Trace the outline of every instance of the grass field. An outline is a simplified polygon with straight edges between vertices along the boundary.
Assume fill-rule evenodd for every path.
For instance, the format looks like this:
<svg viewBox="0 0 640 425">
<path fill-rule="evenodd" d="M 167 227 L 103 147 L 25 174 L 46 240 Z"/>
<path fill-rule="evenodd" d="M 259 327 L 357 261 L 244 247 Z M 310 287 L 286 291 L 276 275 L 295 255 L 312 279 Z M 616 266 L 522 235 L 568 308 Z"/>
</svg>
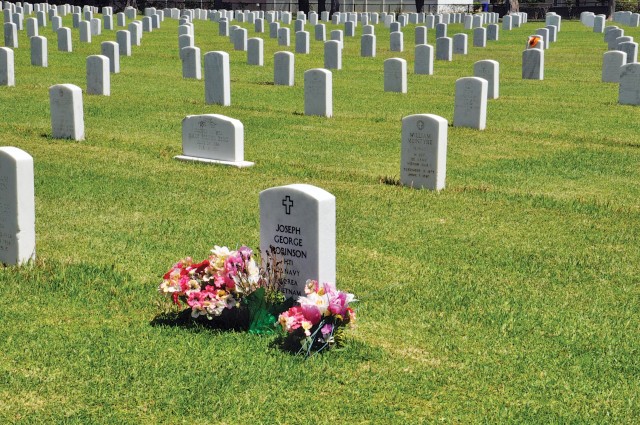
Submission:
<svg viewBox="0 0 640 425">
<path fill-rule="evenodd" d="M 0 87 L 0 144 L 19 147 L 34 156 L 38 261 L 31 267 L 0 269 L 0 423 L 8 423 L 374 423 L 635 423 L 640 415 L 640 107 L 617 105 L 617 84 L 600 83 L 604 38 L 577 22 L 563 22 L 557 41 L 545 54 L 545 81 L 521 80 L 521 54 L 528 36 L 544 24 L 532 21 L 482 48 L 470 47 L 468 56 L 455 56 L 453 62 L 436 62 L 433 76 L 413 75 L 413 26 L 405 27 L 405 52 L 389 53 L 389 31 L 377 26 L 377 58 L 359 58 L 360 37 L 346 39 L 342 70 L 333 72 L 334 118 L 303 116 L 303 71 L 323 66 L 322 43 L 311 40 L 311 55 L 295 55 L 296 87 L 273 86 L 273 53 L 283 49 L 264 33 L 265 67 L 247 66 L 245 52 L 236 52 L 211 21 L 195 21 L 195 44 L 203 51 L 226 50 L 231 60 L 232 107 L 204 104 L 204 81 L 181 79 L 177 22 L 167 19 L 160 29 L 145 35 L 131 57 L 121 57 L 121 73 L 111 77 L 111 97 L 84 96 L 85 142 L 51 139 L 48 86 L 66 82 L 85 88 L 85 57 L 100 53 L 100 42 L 116 40 L 111 30 L 82 45 L 74 29 L 73 53 L 59 53 L 50 26 L 40 30 L 49 40 L 49 68 L 31 67 L 27 36 L 22 31 L 16 51 L 16 87 Z M 315 184 L 337 196 L 337 286 L 357 295 L 358 327 L 349 333 L 349 347 L 304 361 L 273 347 L 267 336 L 150 324 L 164 310 L 156 287 L 170 264 L 187 255 L 203 259 L 214 244 L 259 246 L 258 193 L 266 188 L 293 183 Z M 474 61 L 492 58 L 500 63 L 500 99 L 489 101 L 486 131 L 449 127 L 446 189 L 437 194 L 384 183 L 399 179 L 401 118 L 416 113 L 434 113 L 452 122 L 455 79 L 472 75 Z M 181 121 L 187 114 L 220 113 L 244 122 L 246 159 L 257 166 L 243 170 L 177 162 L 171 158 L 181 152 Z M 399 56 L 409 60 L 408 95 L 383 92 L 383 60 Z M 640 28 L 625 28 L 625 34 L 640 38 Z M 449 35 L 464 31 L 460 24 L 449 26 Z"/>
</svg>

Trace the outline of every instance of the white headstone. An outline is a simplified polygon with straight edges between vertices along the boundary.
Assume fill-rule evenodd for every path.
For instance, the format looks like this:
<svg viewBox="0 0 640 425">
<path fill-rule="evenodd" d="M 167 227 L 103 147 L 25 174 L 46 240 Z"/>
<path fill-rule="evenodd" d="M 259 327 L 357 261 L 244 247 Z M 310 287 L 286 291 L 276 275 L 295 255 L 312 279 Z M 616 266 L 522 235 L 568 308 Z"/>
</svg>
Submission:
<svg viewBox="0 0 640 425">
<path fill-rule="evenodd" d="M 60 27 L 57 32 L 57 39 L 58 51 L 67 52 L 72 52 L 72 46 L 71 29 L 66 27 Z"/>
<path fill-rule="evenodd" d="M 304 72 L 304 115 L 313 115 L 329 117 L 333 116 L 332 105 L 332 73 L 326 69 L 317 68 L 308 70 Z"/>
<path fill-rule="evenodd" d="M 299 31 L 295 33 L 295 52 L 301 54 L 309 54 L 310 50 L 310 36 L 309 32 L 305 31 Z"/>
<path fill-rule="evenodd" d="M 255 164 L 244 160 L 244 126 L 239 120 L 216 114 L 205 114 L 188 116 L 182 120 L 182 142 L 183 154 L 174 158 L 179 160 L 203 162 L 234 166 L 240 168 L 249 167 Z"/>
<path fill-rule="evenodd" d="M 452 50 L 453 54 L 459 54 L 466 55 L 468 51 L 467 49 L 468 41 L 467 43 L 468 36 L 464 33 L 460 33 L 458 34 L 454 34 L 453 39 L 453 46 Z"/>
<path fill-rule="evenodd" d="M 200 48 L 192 46 L 184 47 L 180 50 L 180 56 L 182 63 L 182 77 L 186 79 L 201 79 L 201 69 Z"/>
<path fill-rule="evenodd" d="M 366 34 L 361 36 L 361 57 L 376 57 L 376 36 L 372 34 Z"/>
<path fill-rule="evenodd" d="M 436 40 L 436 60 L 452 61 L 452 39 L 448 37 L 441 37 Z"/>
<path fill-rule="evenodd" d="M 229 59 L 229 53 L 222 51 L 214 51 L 204 54 L 205 82 L 205 104 L 219 104 L 225 106 L 231 106 L 230 72 Z"/>
<path fill-rule="evenodd" d="M 263 66 L 264 62 L 263 55 L 263 38 L 250 38 L 247 43 L 247 63 L 250 65 Z"/>
<path fill-rule="evenodd" d="M 326 28 L 325 24 L 316 24 L 314 28 L 314 37 L 316 41 L 326 41 Z"/>
<path fill-rule="evenodd" d="M 487 26 L 487 40 L 490 41 L 497 41 L 499 38 L 499 26 L 496 24 L 491 24 Z"/>
<path fill-rule="evenodd" d="M 522 56 L 522 78 L 525 79 L 544 80 L 544 51 L 539 49 L 534 48 L 524 50 Z"/>
<path fill-rule="evenodd" d="M 120 55 L 120 50 L 119 46 L 117 42 L 110 41 L 106 41 L 101 43 L 101 54 L 109 59 L 109 68 L 110 72 L 116 74 L 120 72 L 120 63 L 119 59 Z"/>
<path fill-rule="evenodd" d="M 399 31 L 397 32 L 392 32 L 390 35 L 390 51 L 395 52 L 403 52 L 404 50 L 404 42 L 403 33 Z"/>
<path fill-rule="evenodd" d="M 425 44 L 426 45 L 419 45 L 415 46 L 415 55 L 414 72 L 415 74 L 432 75 L 433 73 L 433 47 Z"/>
<path fill-rule="evenodd" d="M 247 29 L 243 28 L 237 28 L 234 32 L 233 36 L 234 44 L 234 50 L 239 51 L 247 51 L 247 43 L 248 33 Z"/>
<path fill-rule="evenodd" d="M 445 186 L 448 121 L 440 116 L 429 114 L 416 114 L 402 118 L 402 133 L 400 181 L 402 185 L 419 189 L 440 190 Z"/>
<path fill-rule="evenodd" d="M 91 43 L 92 39 L 91 29 L 90 24 L 90 22 L 86 21 L 81 21 L 79 24 L 80 42 L 82 42 Z"/>
<path fill-rule="evenodd" d="M 335 40 L 329 40 L 324 43 L 324 68 L 329 69 L 335 69 L 339 70 L 342 69 L 342 42 Z"/>
<path fill-rule="evenodd" d="M 303 296 L 306 279 L 313 279 L 323 282 L 335 282 L 336 276 L 336 216 L 335 197 L 324 190 L 307 184 L 295 184 L 267 189 L 260 193 L 260 249 L 264 256 L 273 246 L 273 252 L 278 259 L 282 259 L 284 267 L 283 274 L 284 293 L 286 297 Z"/>
<path fill-rule="evenodd" d="M 424 26 L 417 26 L 415 29 L 414 40 L 414 44 L 417 45 L 427 44 L 427 28 Z"/>
<path fill-rule="evenodd" d="M 47 39 L 42 36 L 35 36 L 30 38 L 31 62 L 32 66 L 47 67 L 48 65 L 48 50 Z"/>
<path fill-rule="evenodd" d="M 474 63 L 474 76 L 485 79 L 488 83 L 487 92 L 487 99 L 497 99 L 499 96 L 499 62 L 492 60 L 482 60 Z"/>
<path fill-rule="evenodd" d="M 77 86 L 70 84 L 60 84 L 49 87 L 51 120 L 52 128 L 52 138 L 66 138 L 80 141 L 84 139 L 84 123 L 82 97 L 82 90 Z"/>
<path fill-rule="evenodd" d="M 604 52 L 603 58 L 602 77 L 602 82 L 620 83 L 620 75 L 621 67 L 626 64 L 627 56 L 625 52 L 615 50 Z"/>
<path fill-rule="evenodd" d="M 618 103 L 625 105 L 640 105 L 640 63 L 629 63 L 621 67 L 620 75 L 619 94 Z"/>
<path fill-rule="evenodd" d="M 13 50 L 7 47 L 0 47 L 0 86 L 7 86 L 11 87 L 15 86 L 15 67 L 14 54 Z"/>
<path fill-rule="evenodd" d="M 480 130 L 484 130 L 486 126 L 487 96 L 488 83 L 486 79 L 475 77 L 465 77 L 457 80 L 455 86 L 454 127 L 468 127 Z"/>
<path fill-rule="evenodd" d="M 627 54 L 626 63 L 631 63 L 638 62 L 638 43 L 629 41 L 618 44 L 618 50 L 623 52 Z"/>
<path fill-rule="evenodd" d="M 293 53 L 281 51 L 274 54 L 274 85 L 294 86 L 294 57 Z"/>
<path fill-rule="evenodd" d="M 19 265 L 35 259 L 35 209 L 33 157 L 19 148 L 6 146 L 0 148 L 0 264 L 11 265 Z"/>
<path fill-rule="evenodd" d="M 109 57 L 102 55 L 87 56 L 86 63 L 87 94 L 110 96 L 110 84 L 109 61 Z"/>
<path fill-rule="evenodd" d="M 407 63 L 405 59 L 399 58 L 390 58 L 384 61 L 384 91 L 388 92 L 407 93 Z"/>
<path fill-rule="evenodd" d="M 17 24 L 8 22 L 4 24 L 4 42 L 6 47 L 13 48 L 18 48 L 18 41 Z"/>
<path fill-rule="evenodd" d="M 120 30 L 116 32 L 116 37 L 119 50 L 119 54 L 122 56 L 131 56 L 131 43 L 130 32 L 127 30 Z"/>
<path fill-rule="evenodd" d="M 279 28 L 277 33 L 278 41 L 278 45 L 287 47 L 290 46 L 290 29 L 286 27 L 282 27 L 284 28 Z"/>
</svg>

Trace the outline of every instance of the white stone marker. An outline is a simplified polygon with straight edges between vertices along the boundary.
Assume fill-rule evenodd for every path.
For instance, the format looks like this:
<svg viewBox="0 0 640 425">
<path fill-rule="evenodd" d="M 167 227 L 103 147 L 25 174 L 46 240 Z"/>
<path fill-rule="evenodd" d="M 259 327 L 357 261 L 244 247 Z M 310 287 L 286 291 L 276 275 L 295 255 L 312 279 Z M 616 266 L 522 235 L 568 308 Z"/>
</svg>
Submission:
<svg viewBox="0 0 640 425">
<path fill-rule="evenodd" d="M 638 43 L 629 41 L 627 42 L 623 42 L 618 45 L 618 50 L 623 52 L 627 54 L 626 63 L 631 63 L 638 62 Z"/>
<path fill-rule="evenodd" d="M 332 73 L 326 69 L 317 68 L 308 70 L 304 72 L 304 115 L 313 115 L 331 117 L 333 112 L 332 109 Z"/>
<path fill-rule="evenodd" d="M 326 41 L 326 28 L 325 24 L 318 24 L 314 26 L 314 37 L 316 41 Z"/>
<path fill-rule="evenodd" d="M 72 139 L 79 141 L 84 140 L 84 124 L 82 94 L 80 87 L 70 84 L 59 84 L 54 85 L 49 88 L 52 131 L 52 138 Z"/>
<path fill-rule="evenodd" d="M 499 62 L 492 60 L 481 60 L 474 63 L 474 76 L 485 79 L 488 83 L 487 92 L 487 99 L 499 99 Z"/>
<path fill-rule="evenodd" d="M 92 36 L 96 36 L 101 34 L 101 26 L 102 24 L 100 19 L 96 18 L 93 18 L 89 21 L 90 23 L 91 32 Z"/>
<path fill-rule="evenodd" d="M 540 49 L 535 48 L 524 50 L 522 56 L 522 78 L 525 79 L 544 80 L 544 51 Z"/>
<path fill-rule="evenodd" d="M 376 57 L 376 36 L 372 34 L 366 34 L 361 36 L 361 57 Z"/>
<path fill-rule="evenodd" d="M 487 93 L 488 83 L 486 79 L 475 77 L 465 77 L 457 80 L 455 86 L 454 127 L 468 127 L 480 130 L 484 130 L 486 126 L 487 98 Z"/>
<path fill-rule="evenodd" d="M 86 63 L 87 94 L 110 96 L 110 84 L 109 57 L 102 55 L 87 56 Z"/>
<path fill-rule="evenodd" d="M 453 54 L 459 54 L 466 55 L 467 53 L 468 38 L 467 34 L 463 33 L 454 34 L 453 39 L 453 45 L 452 49 Z"/>
<path fill-rule="evenodd" d="M 629 63 L 621 67 L 620 74 L 619 97 L 618 102 L 623 105 L 640 105 L 640 63 Z"/>
<path fill-rule="evenodd" d="M 119 50 L 119 54 L 122 56 L 131 56 L 131 41 L 130 34 L 128 30 L 120 30 L 116 32 L 116 37 Z"/>
<path fill-rule="evenodd" d="M 103 26 L 105 30 L 112 30 L 114 29 L 113 22 L 113 16 L 111 15 L 103 15 L 102 17 L 103 22 Z"/>
<path fill-rule="evenodd" d="M 7 86 L 11 87 L 15 86 L 15 68 L 14 53 L 12 49 L 5 47 L 0 47 L 0 86 Z"/>
<path fill-rule="evenodd" d="M 18 44 L 17 25 L 14 23 L 8 22 L 4 24 L 4 42 L 6 47 L 13 48 L 18 48 Z"/>
<path fill-rule="evenodd" d="M 72 52 L 72 46 L 71 29 L 66 27 L 60 27 L 57 32 L 57 39 L 58 51 L 67 52 Z"/>
<path fill-rule="evenodd" d="M 602 82 L 620 83 L 620 75 L 621 67 L 626 64 L 627 56 L 625 52 L 615 50 L 604 52 L 603 58 L 602 77 Z"/>
<path fill-rule="evenodd" d="M 273 22 L 269 24 L 270 38 L 278 39 L 278 34 L 280 27 L 280 23 L 278 22 Z"/>
<path fill-rule="evenodd" d="M 183 154 L 175 157 L 174 159 L 234 166 L 240 168 L 251 167 L 255 163 L 244 160 L 244 127 L 240 121 L 223 115 L 215 114 L 205 114 L 203 115 L 191 115 L 184 118 L 182 122 L 182 144 Z"/>
<path fill-rule="evenodd" d="M 182 77 L 186 79 L 194 79 L 201 80 L 201 71 L 200 48 L 192 46 L 181 48 L 180 52 L 180 56 L 182 63 Z"/>
<path fill-rule="evenodd" d="M 263 38 L 250 38 L 247 43 L 247 62 L 249 65 L 264 66 L 263 42 Z"/>
<path fill-rule="evenodd" d="M 452 61 L 452 39 L 448 37 L 443 37 L 436 39 L 436 60 Z"/>
<path fill-rule="evenodd" d="M 483 48 L 486 47 L 487 39 L 486 29 L 482 27 L 478 27 L 473 30 L 473 46 L 475 47 L 479 47 Z"/>
<path fill-rule="evenodd" d="M 448 124 L 447 120 L 439 116 L 431 114 L 416 114 L 402 118 L 402 135 L 400 180 L 402 185 L 412 187 L 417 189 L 442 190 L 445 186 Z"/>
<path fill-rule="evenodd" d="M 390 51 L 397 52 L 403 52 L 404 50 L 404 44 L 403 33 L 398 31 L 399 32 L 392 32 L 390 35 Z"/>
<path fill-rule="evenodd" d="M 309 54 L 310 50 L 310 36 L 309 32 L 305 31 L 299 31 L 295 33 L 295 52 L 301 54 Z"/>
<path fill-rule="evenodd" d="M 233 38 L 234 50 L 239 51 L 247 51 L 247 45 L 248 33 L 247 29 L 243 28 L 237 28 L 233 34 Z"/>
<path fill-rule="evenodd" d="M 334 196 L 321 188 L 305 184 L 295 184 L 286 186 L 275 187 L 262 191 L 259 196 L 260 201 L 260 250 L 264 257 L 272 246 L 277 259 L 283 259 L 283 292 L 287 298 L 303 296 L 306 280 L 313 279 L 323 282 L 335 282 L 336 276 L 336 205 Z"/>
<path fill-rule="evenodd" d="M 38 30 L 38 28 L 37 19 L 32 17 L 33 18 L 27 18 L 26 22 L 26 26 L 27 36 L 28 38 L 39 35 Z"/>
<path fill-rule="evenodd" d="M 229 53 L 222 51 L 214 51 L 204 54 L 204 60 L 205 86 L 205 104 L 219 104 L 223 106 L 231 106 L 230 74 Z"/>
<path fill-rule="evenodd" d="M 86 21 L 80 21 L 79 26 L 80 42 L 91 43 L 92 39 L 91 29 L 90 24 L 90 22 Z"/>
<path fill-rule="evenodd" d="M 487 40 L 490 41 L 495 41 L 499 40 L 499 26 L 496 24 L 491 24 L 487 26 Z"/>
<path fill-rule="evenodd" d="M 119 59 L 120 55 L 119 50 L 120 52 L 119 46 L 117 42 L 110 41 L 106 41 L 101 43 L 101 54 L 109 59 L 109 68 L 110 72 L 116 74 L 120 72 L 120 63 Z"/>
<path fill-rule="evenodd" d="M 335 69 L 339 70 L 342 69 L 342 42 L 337 40 L 329 40 L 324 43 L 324 68 L 329 69 Z"/>
<path fill-rule="evenodd" d="M 417 45 L 427 44 L 427 28 L 424 26 L 417 26 L 415 29 L 414 40 L 414 44 Z"/>
<path fill-rule="evenodd" d="M 121 12 L 116 14 L 116 23 L 118 27 L 122 27 L 126 26 L 126 17 L 124 13 Z"/>
<path fill-rule="evenodd" d="M 128 29 L 130 33 L 131 43 L 132 45 L 139 46 L 141 45 L 142 29 L 140 23 L 137 21 L 133 21 L 135 22 L 131 22 L 128 26 Z"/>
<path fill-rule="evenodd" d="M 415 53 L 414 74 L 433 75 L 433 46 L 424 44 L 426 45 L 419 45 L 415 46 Z"/>
<path fill-rule="evenodd" d="M 30 47 L 31 65 L 35 66 L 44 67 L 48 67 L 48 48 L 47 39 L 42 36 L 35 36 L 30 38 Z"/>
<path fill-rule="evenodd" d="M 594 19 L 594 23 L 593 32 L 598 33 L 603 33 L 605 28 L 606 16 L 602 15 L 596 15 Z"/>
<path fill-rule="evenodd" d="M 388 92 L 407 93 L 407 63 L 405 59 L 399 58 L 390 58 L 384 61 L 384 91 Z"/>
<path fill-rule="evenodd" d="M 542 46 L 545 50 L 549 48 L 550 39 L 549 41 L 549 30 L 546 28 L 540 28 L 536 30 L 536 35 L 540 35 L 542 37 L 543 41 Z"/>
<path fill-rule="evenodd" d="M 294 86 L 294 53 L 281 51 L 274 54 L 274 85 Z"/>
<path fill-rule="evenodd" d="M 35 206 L 33 158 L 26 152 L 18 148 L 6 146 L 0 148 L 0 264 L 11 265 L 20 265 L 35 259 Z"/>
<path fill-rule="evenodd" d="M 287 47 L 290 46 L 290 29 L 286 27 L 282 27 L 284 28 L 279 28 L 277 32 L 278 44 L 279 46 L 283 46 Z"/>
<path fill-rule="evenodd" d="M 438 24 L 437 23 L 435 27 L 436 31 L 436 39 L 440 38 L 447 37 L 447 24 L 441 23 Z"/>
<path fill-rule="evenodd" d="M 509 31 L 513 29 L 513 21 L 512 16 L 508 15 L 507 15 L 503 17 L 503 24 L 502 29 L 506 31 Z"/>
</svg>

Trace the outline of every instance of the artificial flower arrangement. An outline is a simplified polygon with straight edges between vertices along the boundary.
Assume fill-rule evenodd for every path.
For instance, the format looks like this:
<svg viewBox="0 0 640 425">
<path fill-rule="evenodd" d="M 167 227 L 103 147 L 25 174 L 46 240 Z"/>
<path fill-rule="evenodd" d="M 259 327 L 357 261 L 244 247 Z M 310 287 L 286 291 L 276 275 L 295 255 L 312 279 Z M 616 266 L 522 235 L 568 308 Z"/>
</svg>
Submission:
<svg viewBox="0 0 640 425">
<path fill-rule="evenodd" d="M 337 290 L 335 284 L 326 282 L 322 284 L 315 280 L 308 280 L 305 289 L 306 296 L 298 297 L 297 304 L 278 316 L 278 322 L 287 335 L 284 340 L 286 346 L 308 357 L 325 349 L 344 345 L 344 328 L 348 325 L 353 325 L 356 318 L 354 310 L 350 307 L 350 303 L 355 301 L 355 295 Z"/>
<path fill-rule="evenodd" d="M 279 341 L 284 348 L 307 357 L 328 348 L 344 345 L 344 328 L 355 323 L 355 314 L 349 303 L 355 301 L 353 294 L 338 291 L 333 283 L 319 283 L 313 280 L 306 281 L 305 296 L 298 297 L 297 301 L 291 298 L 286 300 L 281 290 L 282 274 L 282 261 L 277 260 L 274 249 L 267 253 L 263 267 L 259 267 L 253 251 L 245 245 L 235 250 L 216 245 L 207 259 L 198 263 L 188 257 L 174 264 L 164 276 L 158 290 L 172 300 L 173 304 L 179 308 L 185 303 L 192 319 L 205 323 L 212 322 L 219 326 L 261 334 L 270 334 L 280 328 Z"/>
</svg>

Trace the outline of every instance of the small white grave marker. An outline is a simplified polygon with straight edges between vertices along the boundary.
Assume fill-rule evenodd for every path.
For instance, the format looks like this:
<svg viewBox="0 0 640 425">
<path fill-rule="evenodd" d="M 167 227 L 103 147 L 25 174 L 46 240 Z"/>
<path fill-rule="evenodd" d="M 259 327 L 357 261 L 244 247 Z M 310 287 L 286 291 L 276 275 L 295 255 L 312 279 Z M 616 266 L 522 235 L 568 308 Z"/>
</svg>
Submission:
<svg viewBox="0 0 640 425">
<path fill-rule="evenodd" d="M 70 84 L 60 84 L 49 87 L 50 101 L 50 108 L 53 138 L 67 138 L 80 141 L 84 139 L 84 123 L 82 97 L 82 90 L 77 86 Z"/>
<path fill-rule="evenodd" d="M 244 160 L 244 126 L 239 120 L 216 114 L 198 115 L 188 116 L 182 120 L 182 141 L 183 155 L 176 156 L 175 159 L 233 166 L 240 168 L 251 167 L 255 163 Z"/>
<path fill-rule="evenodd" d="M 445 187 L 448 121 L 440 116 L 429 114 L 417 114 L 404 117 L 402 123 L 401 170 L 401 183 L 406 186 L 439 191 Z"/>
<path fill-rule="evenodd" d="M 11 265 L 19 265 L 35 259 L 35 214 L 33 158 L 27 153 L 17 147 L 0 147 L 0 264 Z"/>
</svg>

